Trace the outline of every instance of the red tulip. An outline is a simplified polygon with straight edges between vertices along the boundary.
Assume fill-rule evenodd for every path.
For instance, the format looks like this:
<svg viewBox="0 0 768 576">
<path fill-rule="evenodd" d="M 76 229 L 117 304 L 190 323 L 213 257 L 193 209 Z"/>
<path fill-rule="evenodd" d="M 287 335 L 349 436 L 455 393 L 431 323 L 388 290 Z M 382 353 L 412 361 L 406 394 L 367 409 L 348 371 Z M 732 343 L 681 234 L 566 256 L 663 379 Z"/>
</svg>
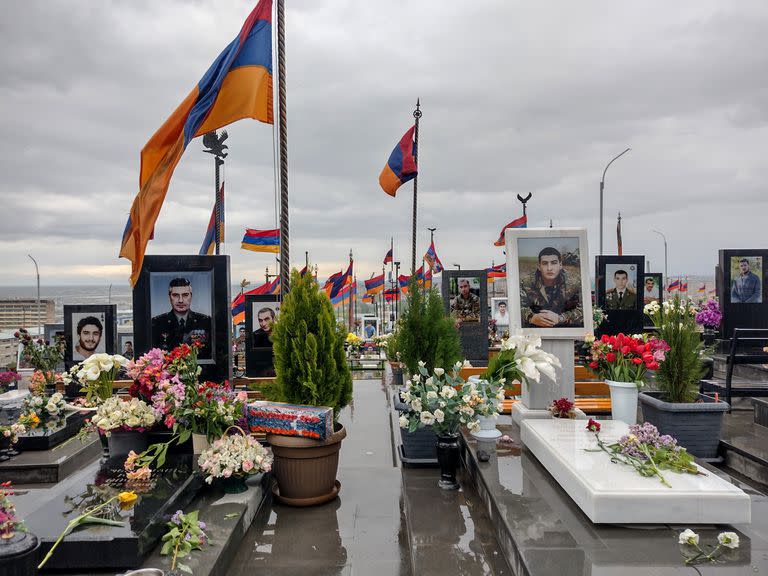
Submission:
<svg viewBox="0 0 768 576">
<path fill-rule="evenodd" d="M 607 354 L 606 355 L 606 360 L 611 363 L 616 361 L 616 356 L 614 353 L 610 352 Z"/>
<path fill-rule="evenodd" d="M 638 365 L 642 363 L 643 362 L 641 358 L 635 357 L 636 358 L 632 358 L 632 362 L 636 365 Z"/>
</svg>

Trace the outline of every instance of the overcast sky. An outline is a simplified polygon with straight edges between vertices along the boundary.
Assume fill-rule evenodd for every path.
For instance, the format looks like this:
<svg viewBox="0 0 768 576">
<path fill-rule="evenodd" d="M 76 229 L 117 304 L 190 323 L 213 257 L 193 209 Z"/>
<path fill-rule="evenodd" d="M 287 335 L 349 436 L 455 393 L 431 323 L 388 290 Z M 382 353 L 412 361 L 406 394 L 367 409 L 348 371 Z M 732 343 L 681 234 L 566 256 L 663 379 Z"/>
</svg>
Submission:
<svg viewBox="0 0 768 576">
<path fill-rule="evenodd" d="M 605 253 L 616 253 L 616 212 L 622 211 L 625 254 L 646 254 L 654 271 L 663 271 L 663 242 L 651 229 L 663 230 L 669 241 L 669 274 L 712 274 L 719 248 L 766 247 L 768 104 L 768 4 L 764 1 L 617 1 L 286 0 L 291 255 L 300 267 L 308 249 L 323 278 L 341 268 L 353 248 L 359 280 L 378 269 L 394 235 L 396 258 L 410 264 L 412 185 L 403 186 L 394 200 L 378 187 L 378 175 L 395 143 L 410 125 L 416 97 L 421 98 L 418 254 L 428 248 L 428 226 L 437 227 L 436 247 L 445 267 L 480 268 L 503 261 L 501 249 L 492 245 L 502 226 L 522 212 L 516 194 L 534 193 L 529 205 L 529 226 L 586 226 L 593 255 L 598 249 L 599 179 L 608 160 L 629 146 L 632 150 L 612 165 L 605 179 Z M 127 284 L 130 263 L 117 257 L 127 214 L 138 190 L 139 150 L 201 77 L 218 53 L 233 39 L 256 0 L 29 1 L 6 3 L 0 25 L 0 284 L 33 284 L 35 269 L 25 254 L 38 258 L 43 284 Z M 238 248 L 245 227 L 275 228 L 272 126 L 246 119 L 230 127 L 226 171 L 226 251 L 231 257 L 233 283 L 244 277 L 259 282 L 272 258 Z M 190 144 L 173 178 L 148 254 L 197 254 L 214 202 L 213 163 L 198 139 Z"/>
</svg>

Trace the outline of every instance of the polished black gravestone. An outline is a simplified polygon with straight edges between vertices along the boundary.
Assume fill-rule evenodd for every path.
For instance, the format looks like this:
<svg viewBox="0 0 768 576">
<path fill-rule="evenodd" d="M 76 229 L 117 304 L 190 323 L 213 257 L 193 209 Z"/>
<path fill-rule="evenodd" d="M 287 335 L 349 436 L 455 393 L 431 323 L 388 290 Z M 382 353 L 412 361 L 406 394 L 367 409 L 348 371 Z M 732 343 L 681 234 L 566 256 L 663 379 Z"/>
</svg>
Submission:
<svg viewBox="0 0 768 576">
<path fill-rule="evenodd" d="M 66 412 L 62 418 L 41 423 L 38 427 L 27 430 L 25 434 L 19 435 L 15 448 L 21 451 L 29 451 L 48 450 L 71 438 L 79 432 L 85 421 L 94 413 L 85 411 Z"/>
<path fill-rule="evenodd" d="M 140 496 L 132 510 L 121 511 L 116 501 L 104 509 L 105 517 L 123 522 L 122 526 L 87 524 L 75 530 L 64 539 L 46 565 L 46 570 L 122 570 L 140 566 L 144 557 L 150 553 L 166 530 L 166 524 L 174 512 L 187 506 L 194 498 L 202 485 L 202 477 L 194 472 L 192 455 L 170 456 L 163 469 L 154 472 L 150 483 L 132 485 L 126 478 L 122 467 L 123 457 L 92 464 L 50 488 L 30 490 L 19 494 L 16 499 L 18 513 L 25 521 L 28 529 L 42 541 L 39 552 L 41 560 L 70 521 L 82 514 L 84 510 L 104 502 L 123 490 L 134 490 Z"/>
<path fill-rule="evenodd" d="M 95 434 L 90 436 L 83 442 L 75 440 L 64 446 L 59 444 L 54 450 L 31 451 L 22 452 L 4 460 L 0 457 L 0 480 L 5 481 L 11 481 L 14 485 L 56 483 L 73 473 L 96 460 L 101 453 L 101 445 Z"/>
<path fill-rule="evenodd" d="M 458 321 L 461 315 L 455 310 L 452 302 L 460 293 L 459 285 L 462 279 L 466 279 L 470 284 L 470 291 L 479 301 L 479 314 L 476 318 L 473 314 L 459 324 L 459 333 L 463 357 L 468 360 L 475 366 L 485 366 L 488 362 L 488 310 L 487 287 L 487 272 L 483 270 L 459 270 L 453 271 L 443 270 L 442 275 L 442 294 L 446 312 Z"/>
</svg>

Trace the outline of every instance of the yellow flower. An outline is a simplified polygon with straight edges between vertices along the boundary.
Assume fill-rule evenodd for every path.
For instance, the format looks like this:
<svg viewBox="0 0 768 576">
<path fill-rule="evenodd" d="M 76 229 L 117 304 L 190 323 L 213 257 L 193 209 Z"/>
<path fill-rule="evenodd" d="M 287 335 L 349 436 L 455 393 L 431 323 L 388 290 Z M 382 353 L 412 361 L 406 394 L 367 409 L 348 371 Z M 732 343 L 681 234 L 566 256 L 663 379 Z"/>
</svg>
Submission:
<svg viewBox="0 0 768 576">
<path fill-rule="evenodd" d="M 119 503 L 122 510 L 128 510 L 132 508 L 136 502 L 138 498 L 137 493 L 130 491 L 120 492 L 118 496 Z"/>
</svg>

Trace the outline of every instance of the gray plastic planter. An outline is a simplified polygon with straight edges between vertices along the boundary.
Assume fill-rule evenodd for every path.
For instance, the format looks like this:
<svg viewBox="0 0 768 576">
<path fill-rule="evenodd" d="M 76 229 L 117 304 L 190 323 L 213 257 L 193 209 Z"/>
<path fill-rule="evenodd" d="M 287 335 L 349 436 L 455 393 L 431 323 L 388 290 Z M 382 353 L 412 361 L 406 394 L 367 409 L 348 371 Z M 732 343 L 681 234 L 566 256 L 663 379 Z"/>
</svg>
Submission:
<svg viewBox="0 0 768 576">
<path fill-rule="evenodd" d="M 431 426 L 426 426 L 413 432 L 400 428 L 401 440 L 401 461 L 406 464 L 437 465 L 437 437 Z M 410 411 L 410 406 L 402 401 L 399 396 L 399 392 L 395 391 L 393 399 L 394 409 L 402 413 Z"/>
<path fill-rule="evenodd" d="M 641 392 L 638 399 L 642 410 L 644 420 L 656 426 L 662 434 L 667 434 L 673 437 L 694 456 L 704 459 L 717 459 L 721 431 L 723 414 L 729 409 L 729 404 L 723 401 L 717 401 L 712 397 L 699 394 L 702 402 L 686 403 L 670 403 L 660 400 L 661 392 Z"/>
</svg>

